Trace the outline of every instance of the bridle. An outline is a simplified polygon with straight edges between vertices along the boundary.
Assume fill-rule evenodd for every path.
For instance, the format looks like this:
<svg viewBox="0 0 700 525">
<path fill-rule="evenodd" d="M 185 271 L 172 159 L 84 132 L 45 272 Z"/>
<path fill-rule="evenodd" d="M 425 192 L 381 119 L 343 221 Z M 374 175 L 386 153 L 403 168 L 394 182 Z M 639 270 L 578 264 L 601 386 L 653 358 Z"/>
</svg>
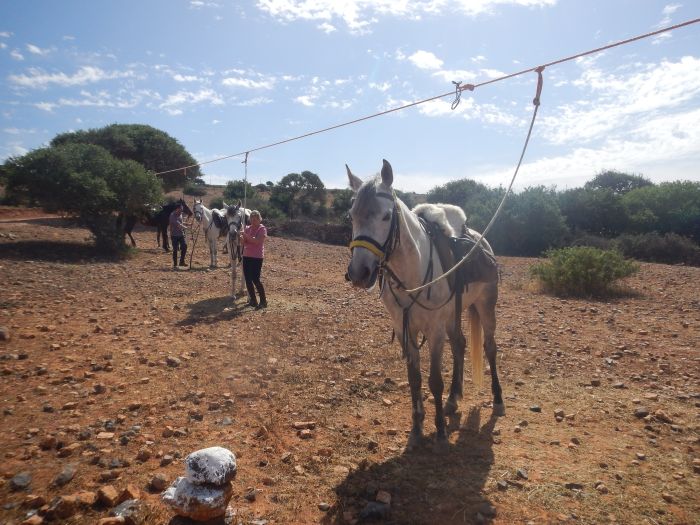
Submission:
<svg viewBox="0 0 700 525">
<path fill-rule="evenodd" d="M 359 235 L 353 238 L 349 245 L 351 252 L 355 248 L 365 248 L 375 255 L 379 260 L 379 265 L 380 271 L 384 269 L 390 257 L 400 240 L 399 235 L 400 230 L 399 225 L 400 210 L 395 195 L 383 192 L 379 192 L 374 195 L 380 198 L 390 199 L 393 203 L 393 210 L 391 220 L 390 229 L 386 239 L 382 245 L 372 237 L 364 235 Z"/>
</svg>

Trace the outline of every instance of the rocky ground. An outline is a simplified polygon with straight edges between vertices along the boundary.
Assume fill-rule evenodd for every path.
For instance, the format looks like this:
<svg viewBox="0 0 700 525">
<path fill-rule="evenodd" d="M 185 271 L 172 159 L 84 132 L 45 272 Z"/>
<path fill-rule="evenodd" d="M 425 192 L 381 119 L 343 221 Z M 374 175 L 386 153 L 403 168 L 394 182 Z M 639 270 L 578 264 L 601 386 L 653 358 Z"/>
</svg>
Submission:
<svg viewBox="0 0 700 525">
<path fill-rule="evenodd" d="M 238 522 L 261 524 L 304 523 L 354 523 L 361 519 L 400 524 L 515 523 L 700 523 L 700 444 L 697 437 L 700 408 L 700 268 L 643 264 L 640 273 L 627 281 L 628 296 L 605 302 L 558 299 L 539 294 L 527 279 L 531 259 L 501 258 L 503 277 L 498 311 L 501 378 L 508 412 L 503 418 L 492 418 L 488 390 L 474 391 L 468 377 L 460 416 L 450 423 L 450 449 L 437 456 L 429 445 L 433 434 L 431 402 L 426 403 L 426 447 L 409 453 L 404 450 L 410 423 L 409 392 L 398 343 L 390 344 L 391 324 L 376 294 L 351 289 L 343 280 L 348 249 L 271 237 L 264 272 L 271 307 L 257 312 L 229 299 L 228 269 L 206 270 L 209 258 L 199 239 L 192 271 L 170 271 L 171 258 L 155 247 L 155 232 L 137 231 L 138 250 L 128 261 L 116 263 L 100 258 L 85 241 L 87 232 L 58 217 L 0 209 L 0 381 L 1 408 L 0 523 L 19 524 L 39 508 L 30 522 L 97 523 L 121 500 L 136 496 L 147 504 L 146 523 L 168 523 L 171 517 L 158 494 L 183 471 L 183 458 L 196 449 L 219 445 L 234 451 L 239 462 L 232 503 Z M 430 400 L 425 359 L 423 365 L 425 397 Z M 448 376 L 452 357 L 446 354 L 444 372 Z"/>
</svg>

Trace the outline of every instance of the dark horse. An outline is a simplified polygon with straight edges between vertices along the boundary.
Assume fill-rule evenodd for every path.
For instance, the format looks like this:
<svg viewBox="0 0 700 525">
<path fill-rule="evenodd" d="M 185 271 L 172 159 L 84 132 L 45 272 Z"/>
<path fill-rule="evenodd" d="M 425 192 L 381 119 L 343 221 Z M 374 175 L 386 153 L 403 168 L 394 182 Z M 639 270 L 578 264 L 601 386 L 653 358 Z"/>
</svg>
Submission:
<svg viewBox="0 0 700 525">
<path fill-rule="evenodd" d="M 190 217 L 194 214 L 182 198 L 177 201 L 163 205 L 159 211 L 154 208 L 144 209 L 142 213 L 126 216 L 126 218 L 120 216 L 117 220 L 124 223 L 124 234 L 129 236 L 132 246 L 136 246 L 132 233 L 137 221 L 146 226 L 157 227 L 157 241 L 159 245 L 162 238 L 162 246 L 166 253 L 170 251 L 167 232 L 169 224 L 169 219 L 170 215 L 178 205 L 182 205 L 184 214 Z"/>
</svg>

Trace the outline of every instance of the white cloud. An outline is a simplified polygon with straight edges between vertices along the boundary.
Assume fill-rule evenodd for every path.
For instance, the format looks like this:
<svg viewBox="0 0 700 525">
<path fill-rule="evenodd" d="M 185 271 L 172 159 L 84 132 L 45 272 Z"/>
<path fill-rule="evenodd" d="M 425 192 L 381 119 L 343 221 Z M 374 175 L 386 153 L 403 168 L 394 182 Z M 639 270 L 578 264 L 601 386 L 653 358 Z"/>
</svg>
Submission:
<svg viewBox="0 0 700 525">
<path fill-rule="evenodd" d="M 224 99 L 211 89 L 202 89 L 196 92 L 190 91 L 180 91 L 167 97 L 165 101 L 160 104 L 159 107 L 172 115 L 181 115 L 183 111 L 180 106 L 187 105 L 191 105 L 203 103 L 209 103 L 213 105 L 224 105 Z"/>
<path fill-rule="evenodd" d="M 210 7 L 217 8 L 221 7 L 217 2 L 200 0 L 190 0 L 190 8 L 195 9 L 200 9 L 206 7 Z"/>
<path fill-rule="evenodd" d="M 0 42 L 0 49 L 6 49 L 8 46 L 4 42 Z"/>
<path fill-rule="evenodd" d="M 3 131 L 4 132 L 8 134 L 16 135 L 23 134 L 32 134 L 36 133 L 36 129 L 23 129 L 12 127 L 10 128 L 4 128 Z"/>
<path fill-rule="evenodd" d="M 417 67 L 421 69 L 427 69 L 432 70 L 439 69 L 443 66 L 443 61 L 437 57 L 431 52 L 422 50 L 421 50 L 420 49 L 407 58 L 411 62 Z"/>
<path fill-rule="evenodd" d="M 62 72 L 56 73 L 48 73 L 40 69 L 34 68 L 30 68 L 27 75 L 11 75 L 8 77 L 11 82 L 17 85 L 35 89 L 39 88 L 43 89 L 53 84 L 65 87 L 70 86 L 82 85 L 111 79 L 131 77 L 135 76 L 132 71 L 116 71 L 108 72 L 93 66 L 83 66 L 74 75 L 68 75 Z"/>
<path fill-rule="evenodd" d="M 23 61 L 24 59 L 24 57 L 19 50 L 15 49 L 10 52 L 10 56 L 14 59 L 19 61 Z"/>
<path fill-rule="evenodd" d="M 304 96 L 299 96 L 294 99 L 294 101 L 308 107 L 312 107 L 315 106 L 314 99 L 315 97 L 308 95 L 302 95 Z"/>
<path fill-rule="evenodd" d="M 624 74 L 606 73 L 599 69 L 586 65 L 581 77 L 572 83 L 583 90 L 584 98 L 574 103 L 557 107 L 553 114 L 542 119 L 542 133 L 551 143 L 560 144 L 575 142 L 587 142 L 604 137 L 613 130 L 621 129 L 642 118 L 647 118 L 663 111 L 668 111 L 700 96 L 700 58 L 686 56 L 675 62 L 664 61 L 659 64 L 645 64 L 636 66 L 638 70 Z"/>
<path fill-rule="evenodd" d="M 65 35 L 61 38 L 65 41 L 75 41 L 76 39 L 76 37 L 71 35 Z"/>
<path fill-rule="evenodd" d="M 201 78 L 196 76 L 197 75 L 182 75 L 178 73 L 173 75 L 173 79 L 178 82 L 192 82 L 199 81 L 203 80 Z"/>
<path fill-rule="evenodd" d="M 425 0 L 421 1 L 395 0 L 258 0 L 257 7 L 274 18 L 287 22 L 299 20 L 316 20 L 324 22 L 317 27 L 324 31 L 323 24 L 328 24 L 337 19 L 342 21 L 352 33 L 367 33 L 371 26 L 377 23 L 380 17 L 398 17 L 419 20 L 425 15 L 435 15 L 457 11 L 472 17 L 491 12 L 499 5 L 513 5 L 531 8 L 554 6 L 558 0 Z"/>
<path fill-rule="evenodd" d="M 49 49 L 43 49 L 35 45 L 31 44 L 27 43 L 29 44 L 26 44 L 27 49 L 30 53 L 41 56 L 46 56 L 52 51 Z"/>
<path fill-rule="evenodd" d="M 248 89 L 272 89 L 274 86 L 274 79 L 257 81 L 248 78 L 232 77 L 227 77 L 222 80 L 222 85 L 229 87 L 240 87 Z"/>
<path fill-rule="evenodd" d="M 370 88 L 375 89 L 381 92 L 386 92 L 391 86 L 389 83 L 385 82 L 381 84 L 376 84 L 378 83 L 371 82 L 369 85 Z"/>
<path fill-rule="evenodd" d="M 329 34 L 336 31 L 337 29 L 332 25 L 326 22 L 320 24 L 316 27 L 319 29 L 323 32 L 327 34 Z"/>
<path fill-rule="evenodd" d="M 7 31 L 4 31 L 0 32 L 0 37 L 3 38 L 7 38 L 11 37 L 13 33 Z"/>
<path fill-rule="evenodd" d="M 51 112 L 57 107 L 57 104 L 48 102 L 38 102 L 40 103 L 35 103 L 34 106 L 44 111 Z"/>
<path fill-rule="evenodd" d="M 234 106 L 243 107 L 249 107 L 258 106 L 271 103 L 274 101 L 270 98 L 264 97 L 256 97 L 253 98 L 233 103 Z"/>
</svg>

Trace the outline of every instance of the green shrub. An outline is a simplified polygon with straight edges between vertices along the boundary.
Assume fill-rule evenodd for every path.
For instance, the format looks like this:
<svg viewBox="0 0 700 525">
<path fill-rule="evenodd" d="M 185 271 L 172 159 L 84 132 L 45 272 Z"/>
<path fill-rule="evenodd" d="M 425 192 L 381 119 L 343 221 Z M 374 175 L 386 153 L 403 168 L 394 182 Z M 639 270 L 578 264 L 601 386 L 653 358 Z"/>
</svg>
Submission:
<svg viewBox="0 0 700 525">
<path fill-rule="evenodd" d="M 224 199 L 220 197 L 216 197 L 218 198 L 213 198 L 210 202 L 208 206 L 209 209 L 222 209 L 223 205 Z"/>
<path fill-rule="evenodd" d="M 690 239 L 674 233 L 667 233 L 663 235 L 654 232 L 637 235 L 622 235 L 616 241 L 618 249 L 627 257 L 647 261 L 671 264 L 681 263 L 700 267 L 700 246 L 696 244 Z"/>
<path fill-rule="evenodd" d="M 602 250 L 592 247 L 580 246 L 547 251 L 547 261 L 533 265 L 530 270 L 531 275 L 539 279 L 545 290 L 558 296 L 591 297 L 601 297 L 609 295 L 614 291 L 614 284 L 618 279 L 629 276 L 638 271 L 639 265 L 633 262 L 625 260 L 621 253 L 613 250 Z"/>
<path fill-rule="evenodd" d="M 197 196 L 197 197 L 206 195 L 207 191 L 203 186 L 189 182 L 183 187 L 183 194 L 191 196 Z"/>
</svg>

